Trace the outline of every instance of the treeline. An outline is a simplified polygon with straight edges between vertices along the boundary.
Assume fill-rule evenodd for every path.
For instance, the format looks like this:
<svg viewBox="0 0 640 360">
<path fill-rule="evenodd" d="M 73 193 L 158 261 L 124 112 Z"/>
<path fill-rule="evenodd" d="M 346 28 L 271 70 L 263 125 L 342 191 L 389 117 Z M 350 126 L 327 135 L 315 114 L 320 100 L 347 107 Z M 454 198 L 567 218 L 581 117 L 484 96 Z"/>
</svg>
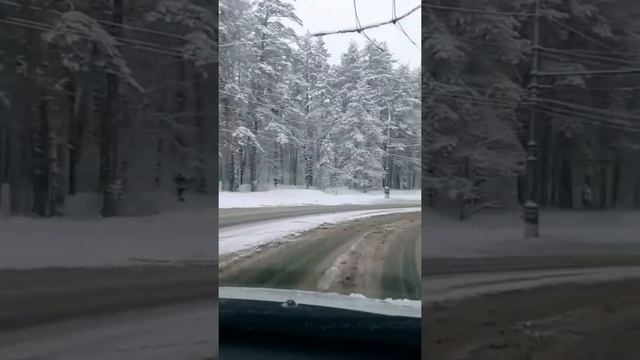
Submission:
<svg viewBox="0 0 640 360">
<path fill-rule="evenodd" d="M 223 0 L 220 4 L 220 133 L 221 179 L 224 190 L 235 191 L 243 186 L 254 191 L 279 184 L 312 186 L 322 188 L 344 186 L 363 190 L 382 187 L 385 183 L 394 188 L 418 188 L 420 184 L 420 71 L 396 63 L 384 43 L 369 43 L 361 49 L 354 42 L 342 56 L 340 65 L 329 65 L 329 54 L 321 37 L 298 36 L 291 26 L 301 23 L 292 4 L 283 0 L 241 1 Z"/>
<path fill-rule="evenodd" d="M 530 87 L 533 53 L 534 0 L 509 1 L 491 0 L 480 4 L 471 0 L 442 0 L 425 3 L 423 10 L 423 151 L 425 194 L 433 206 L 439 203 L 516 205 L 526 200 L 524 169 L 532 105 L 536 107 L 538 114 L 535 139 L 538 145 L 534 199 L 543 206 L 567 209 L 586 208 L 640 207 L 640 121 L 638 95 L 640 75 L 632 72 L 613 75 L 582 73 L 588 71 L 639 67 L 638 53 L 640 21 L 634 14 L 640 7 L 636 1 L 556 0 L 540 0 L 540 71 L 572 72 L 572 75 L 547 76 L 540 78 L 537 101 Z"/>
<path fill-rule="evenodd" d="M 194 192 L 209 193 L 217 192 L 215 134 L 217 114 L 216 102 L 217 50 L 217 11 L 214 2 L 206 0 L 79 1 L 3 0 L 0 4 L 0 157 L 0 183 L 3 189 L 0 201 L 12 214 L 62 215 L 67 197 L 81 193 L 97 194 L 101 199 L 100 212 L 104 217 L 124 214 L 147 194 L 151 200 L 160 193 L 174 190 L 173 178 L 180 172 L 192 180 Z"/>
</svg>

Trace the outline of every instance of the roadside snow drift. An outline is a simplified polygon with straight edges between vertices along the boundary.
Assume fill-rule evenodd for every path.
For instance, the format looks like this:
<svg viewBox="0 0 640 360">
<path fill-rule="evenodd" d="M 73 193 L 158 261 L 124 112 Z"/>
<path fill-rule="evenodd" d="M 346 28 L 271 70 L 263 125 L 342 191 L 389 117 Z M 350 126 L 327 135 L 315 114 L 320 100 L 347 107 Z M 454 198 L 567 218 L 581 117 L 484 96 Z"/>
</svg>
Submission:
<svg viewBox="0 0 640 360">
<path fill-rule="evenodd" d="M 342 191 L 335 193 L 312 189 L 285 188 L 281 189 L 248 193 L 233 192 L 219 192 L 219 208 L 245 208 L 275 206 L 331 205 L 362 204 L 380 204 L 416 201 L 421 202 L 421 190 L 392 190 L 389 199 L 385 199 L 384 195 L 382 191 L 373 191 L 365 193 L 353 191 Z"/>
</svg>

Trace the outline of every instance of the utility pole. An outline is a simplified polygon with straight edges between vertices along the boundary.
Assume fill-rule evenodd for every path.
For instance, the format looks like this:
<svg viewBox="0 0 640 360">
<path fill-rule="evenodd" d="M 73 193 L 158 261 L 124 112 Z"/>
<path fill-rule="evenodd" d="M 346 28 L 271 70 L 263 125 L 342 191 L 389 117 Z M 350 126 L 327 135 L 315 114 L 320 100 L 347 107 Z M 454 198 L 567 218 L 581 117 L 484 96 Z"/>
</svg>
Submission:
<svg viewBox="0 0 640 360">
<path fill-rule="evenodd" d="M 535 133 L 537 117 L 538 85 L 539 59 L 539 46 L 540 40 L 539 36 L 540 24 L 540 0 L 535 0 L 534 24 L 533 37 L 534 39 L 530 90 L 532 95 L 532 101 L 528 135 L 526 164 L 527 188 L 527 197 L 524 205 L 525 239 L 539 237 L 539 207 L 534 198 L 536 186 L 536 166 L 537 160 L 536 155 L 538 145 L 535 139 Z"/>
</svg>

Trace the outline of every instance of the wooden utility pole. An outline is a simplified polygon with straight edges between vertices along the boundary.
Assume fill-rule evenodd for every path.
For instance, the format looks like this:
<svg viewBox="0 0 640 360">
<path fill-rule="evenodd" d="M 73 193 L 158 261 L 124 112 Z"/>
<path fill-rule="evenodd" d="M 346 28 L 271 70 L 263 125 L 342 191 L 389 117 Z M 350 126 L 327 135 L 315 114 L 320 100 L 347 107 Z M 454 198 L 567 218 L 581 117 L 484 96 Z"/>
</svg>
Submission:
<svg viewBox="0 0 640 360">
<path fill-rule="evenodd" d="M 540 0 L 535 0 L 535 3 L 533 39 L 534 39 L 530 90 L 532 95 L 532 102 L 528 135 L 526 164 L 527 186 L 527 196 L 524 206 L 525 238 L 535 238 L 539 237 L 539 207 L 534 198 L 535 190 L 537 186 L 536 166 L 537 162 L 537 151 L 538 145 L 535 139 L 536 131 L 538 91 L 539 53 L 540 37 L 539 39 L 540 21 Z"/>
</svg>

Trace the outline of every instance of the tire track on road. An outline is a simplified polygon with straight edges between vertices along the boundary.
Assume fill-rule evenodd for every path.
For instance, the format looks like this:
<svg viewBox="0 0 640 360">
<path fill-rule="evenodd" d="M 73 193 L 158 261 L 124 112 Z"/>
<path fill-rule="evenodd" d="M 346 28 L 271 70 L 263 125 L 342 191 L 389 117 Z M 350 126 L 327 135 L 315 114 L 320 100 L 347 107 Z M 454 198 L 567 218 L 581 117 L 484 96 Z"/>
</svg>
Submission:
<svg viewBox="0 0 640 360">
<path fill-rule="evenodd" d="M 420 212 L 376 216 L 323 227 L 301 234 L 297 240 L 276 244 L 244 258 L 221 269 L 220 281 L 223 286 L 241 286 L 298 289 L 336 292 L 345 294 L 358 293 L 371 297 L 407 298 L 409 294 L 420 294 L 420 276 L 411 276 L 420 265 L 414 262 L 416 243 L 420 233 Z M 394 279 L 393 290 L 387 291 L 387 278 Z M 413 284 L 406 285 L 407 280 Z"/>
</svg>

